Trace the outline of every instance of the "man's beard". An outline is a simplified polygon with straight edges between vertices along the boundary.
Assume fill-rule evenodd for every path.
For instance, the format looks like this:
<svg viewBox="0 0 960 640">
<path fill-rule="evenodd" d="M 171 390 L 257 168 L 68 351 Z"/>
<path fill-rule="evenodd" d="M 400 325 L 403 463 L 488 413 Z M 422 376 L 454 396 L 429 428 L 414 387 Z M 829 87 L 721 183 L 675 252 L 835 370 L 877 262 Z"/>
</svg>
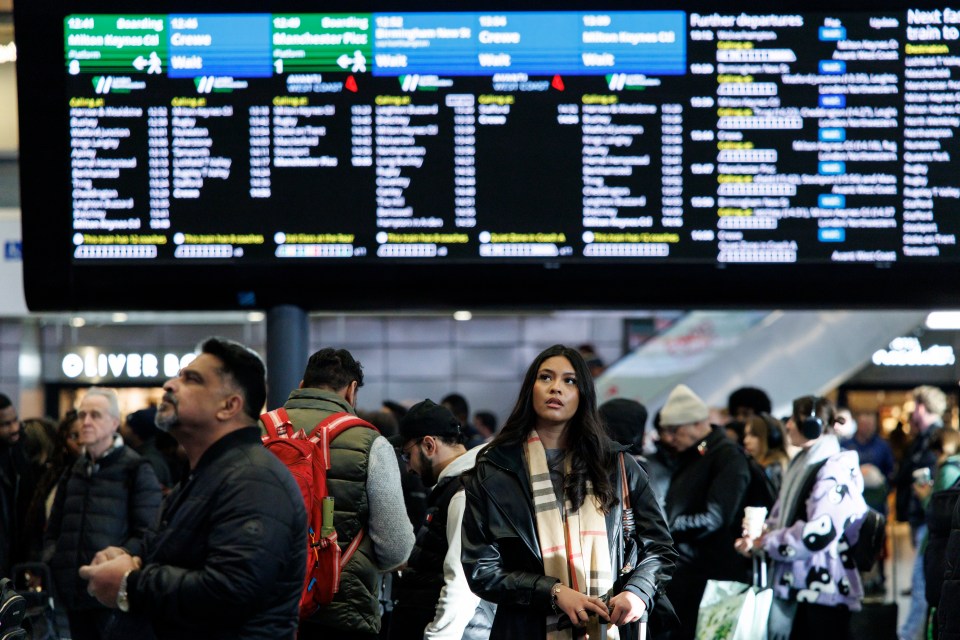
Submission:
<svg viewBox="0 0 960 640">
<path fill-rule="evenodd" d="M 169 433 L 171 429 L 179 424 L 178 405 L 176 398 L 171 393 L 165 393 L 160 404 L 168 404 L 173 411 L 165 412 L 158 411 L 155 417 L 155 426 L 160 430 L 164 432 Z"/>
<path fill-rule="evenodd" d="M 435 485 L 437 481 L 437 478 L 433 468 L 433 464 L 430 459 L 423 455 L 421 450 L 420 461 L 421 471 L 419 475 L 424 486 L 431 487 Z"/>
</svg>

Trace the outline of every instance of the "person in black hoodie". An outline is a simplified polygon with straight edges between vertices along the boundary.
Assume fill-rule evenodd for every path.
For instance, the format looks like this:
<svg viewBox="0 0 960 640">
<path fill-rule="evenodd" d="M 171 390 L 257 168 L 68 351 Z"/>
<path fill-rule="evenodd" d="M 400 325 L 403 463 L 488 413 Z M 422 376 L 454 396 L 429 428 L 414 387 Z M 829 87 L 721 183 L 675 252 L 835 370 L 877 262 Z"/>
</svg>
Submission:
<svg viewBox="0 0 960 640">
<path fill-rule="evenodd" d="M 681 626 L 670 635 L 671 640 L 694 640 L 699 606 L 708 579 L 749 581 L 749 561 L 736 553 L 732 545 L 739 536 L 742 511 L 750 476 L 747 460 L 736 443 L 727 438 L 723 428 L 710 424 L 708 407 L 691 389 L 681 384 L 673 389 L 660 413 L 660 435 L 665 444 L 677 453 L 677 464 L 666 497 L 666 519 L 680 555 L 677 568 L 666 592 L 676 608 Z"/>
</svg>

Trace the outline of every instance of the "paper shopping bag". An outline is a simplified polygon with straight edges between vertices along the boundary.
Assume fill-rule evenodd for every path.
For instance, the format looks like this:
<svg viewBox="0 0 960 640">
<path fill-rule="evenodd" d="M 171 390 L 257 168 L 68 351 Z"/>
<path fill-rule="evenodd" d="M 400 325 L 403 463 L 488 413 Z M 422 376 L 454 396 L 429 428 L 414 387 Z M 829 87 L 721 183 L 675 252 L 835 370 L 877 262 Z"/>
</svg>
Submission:
<svg viewBox="0 0 960 640">
<path fill-rule="evenodd" d="M 754 613 L 756 606 L 756 589 L 747 584 L 730 581 L 708 580 L 702 599 L 697 620 L 696 640 L 755 640 L 748 635 L 748 631 L 753 625 Z"/>
<path fill-rule="evenodd" d="M 759 589 L 754 587 L 755 594 L 753 615 L 749 628 L 744 628 L 745 635 L 744 638 L 751 640 L 768 640 L 768 627 L 770 611 L 773 601 L 774 594 L 772 588 Z M 740 631 L 740 627 L 738 626 L 738 635 Z"/>
</svg>

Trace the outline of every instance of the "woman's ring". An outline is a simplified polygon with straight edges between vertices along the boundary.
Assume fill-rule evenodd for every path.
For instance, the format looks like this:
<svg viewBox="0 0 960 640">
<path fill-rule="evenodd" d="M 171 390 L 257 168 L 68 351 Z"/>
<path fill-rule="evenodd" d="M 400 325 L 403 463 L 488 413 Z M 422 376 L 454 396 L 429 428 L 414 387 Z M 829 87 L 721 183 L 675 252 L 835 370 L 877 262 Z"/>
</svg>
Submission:
<svg viewBox="0 0 960 640">
<path fill-rule="evenodd" d="M 585 609 L 580 609 L 576 610 L 578 612 L 576 613 L 585 612 Z"/>
</svg>

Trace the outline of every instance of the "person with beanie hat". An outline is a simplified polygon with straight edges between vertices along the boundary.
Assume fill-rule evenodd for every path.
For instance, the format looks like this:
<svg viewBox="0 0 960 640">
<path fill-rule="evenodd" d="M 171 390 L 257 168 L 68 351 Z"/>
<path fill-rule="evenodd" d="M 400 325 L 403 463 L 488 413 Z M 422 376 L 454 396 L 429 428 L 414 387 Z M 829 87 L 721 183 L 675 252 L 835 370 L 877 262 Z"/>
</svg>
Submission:
<svg viewBox="0 0 960 640">
<path fill-rule="evenodd" d="M 393 586 L 395 600 L 390 622 L 390 640 L 460 640 L 481 640 L 489 637 L 497 605 L 482 600 L 470 591 L 461 561 L 461 529 L 466 500 L 459 476 L 474 467 L 480 447 L 467 450 L 464 444 L 464 433 L 458 420 L 447 407 L 426 399 L 410 407 L 399 424 L 402 458 L 412 471 L 420 476 L 425 486 L 432 487 L 426 503 L 426 514 L 417 531 L 415 545 L 406 566 Z"/>
<path fill-rule="evenodd" d="M 747 459 L 735 443 L 727 438 L 723 428 L 710 424 L 708 405 L 687 385 L 679 384 L 672 390 L 660 412 L 660 436 L 666 445 L 677 453 L 677 465 L 668 488 L 665 503 L 666 518 L 680 556 L 673 579 L 667 586 L 667 594 L 674 605 L 681 623 L 681 627 L 670 634 L 670 640 L 694 640 L 699 606 L 707 581 L 711 579 L 749 582 L 749 561 L 734 550 L 732 545 L 740 534 L 740 525 L 750 474 Z"/>
</svg>

